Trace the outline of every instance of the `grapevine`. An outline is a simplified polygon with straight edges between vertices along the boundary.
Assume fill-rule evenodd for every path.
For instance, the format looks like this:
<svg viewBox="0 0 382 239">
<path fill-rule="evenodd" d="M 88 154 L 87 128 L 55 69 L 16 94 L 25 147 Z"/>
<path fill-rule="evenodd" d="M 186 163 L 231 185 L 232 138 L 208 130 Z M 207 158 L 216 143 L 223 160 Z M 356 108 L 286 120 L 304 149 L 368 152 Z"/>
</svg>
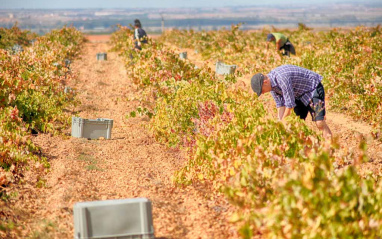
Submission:
<svg viewBox="0 0 382 239">
<path fill-rule="evenodd" d="M 378 238 L 382 236 L 382 185 L 377 175 L 360 175 L 357 168 L 368 159 L 365 155 L 365 143 L 361 142 L 358 154 L 351 156 L 340 150 L 337 141 L 326 142 L 296 117 L 290 117 L 286 126 L 269 117 L 269 112 L 255 96 L 242 89 L 233 87 L 232 77 L 218 78 L 208 66 L 197 70 L 191 62 L 179 59 L 177 55 L 162 44 L 152 40 L 141 52 L 132 52 L 132 46 L 119 47 L 131 36 L 131 31 L 122 28 L 113 35 L 113 44 L 125 59 L 128 73 L 142 93 L 140 102 L 151 114 L 149 129 L 157 140 L 171 146 L 185 149 L 189 156 L 186 165 L 174 175 L 174 182 L 181 186 L 196 184 L 209 188 L 212 194 L 224 193 L 237 210 L 232 216 L 232 222 L 236 223 L 243 238 L 250 238 L 257 234 L 269 238 L 341 238 L 355 236 L 359 238 Z M 205 59 L 223 60 L 241 66 L 239 75 L 268 70 L 280 63 L 261 49 L 267 32 L 248 33 L 240 31 L 238 26 L 234 26 L 229 30 L 205 32 L 183 31 L 174 31 L 164 37 L 164 41 L 171 42 L 181 47 L 193 48 L 199 51 Z M 334 68 L 338 74 L 338 65 L 328 63 L 334 61 L 334 56 L 340 64 L 351 64 L 332 83 L 328 83 L 330 89 L 339 88 L 338 93 L 331 92 L 333 99 L 345 99 L 340 95 L 364 87 L 367 82 L 360 86 L 343 83 L 349 79 L 352 61 L 345 59 L 355 48 L 351 36 L 334 30 L 328 33 L 314 33 L 304 27 L 295 32 L 290 32 L 302 53 L 297 58 L 283 59 L 282 62 L 304 66 L 323 74 L 326 80 L 332 79 Z M 374 82 L 379 76 L 375 70 L 381 56 L 371 47 L 379 48 L 378 44 L 365 43 L 368 47 L 365 54 L 377 54 L 366 68 L 359 68 L 374 74 Z M 348 49 L 345 53 L 330 50 L 328 43 L 336 40 L 336 34 L 345 42 L 334 42 Z M 352 164 L 338 171 L 333 165 L 342 163 L 345 157 L 354 159 Z M 351 33 L 362 39 L 369 37 L 371 32 L 360 28 Z M 377 119 L 368 111 L 363 117 L 372 121 Z M 368 101 L 361 100 L 372 108 L 379 107 L 380 100 L 375 106 Z M 370 91 L 380 94 L 380 90 L 369 87 Z M 370 30 L 379 35 L 379 28 Z M 369 41 L 380 42 L 380 37 Z M 307 40 L 314 43 L 304 46 Z M 352 93 L 354 97 L 362 97 L 358 94 Z M 343 60 L 338 61 L 339 54 Z"/>
</svg>

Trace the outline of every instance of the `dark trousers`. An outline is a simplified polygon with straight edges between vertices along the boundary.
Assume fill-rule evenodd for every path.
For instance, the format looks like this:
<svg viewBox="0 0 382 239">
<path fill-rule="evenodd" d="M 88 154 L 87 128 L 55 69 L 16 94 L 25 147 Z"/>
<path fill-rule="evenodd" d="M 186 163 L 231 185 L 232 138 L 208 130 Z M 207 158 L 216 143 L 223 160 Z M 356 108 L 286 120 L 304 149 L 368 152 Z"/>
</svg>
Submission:
<svg viewBox="0 0 382 239">
<path fill-rule="evenodd" d="M 319 83 L 315 90 L 312 98 L 310 103 L 306 106 L 298 99 L 295 100 L 296 105 L 294 109 L 295 114 L 304 120 L 306 119 L 308 112 L 310 113 L 312 117 L 312 121 L 320 121 L 325 119 L 325 93 L 323 85 Z"/>
<path fill-rule="evenodd" d="M 296 54 L 295 49 L 292 43 L 288 42 L 290 41 L 288 39 L 287 41 L 280 49 L 280 50 L 284 49 L 284 51 L 283 55 L 291 56 L 289 55 L 291 54 L 295 55 Z"/>
</svg>

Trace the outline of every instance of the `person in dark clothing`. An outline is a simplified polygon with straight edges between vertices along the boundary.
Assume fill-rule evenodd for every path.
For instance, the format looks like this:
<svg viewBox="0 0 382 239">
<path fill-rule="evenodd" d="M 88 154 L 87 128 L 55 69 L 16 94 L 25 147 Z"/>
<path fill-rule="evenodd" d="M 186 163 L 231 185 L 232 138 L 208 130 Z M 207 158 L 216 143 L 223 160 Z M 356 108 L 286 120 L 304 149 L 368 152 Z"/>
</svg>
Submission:
<svg viewBox="0 0 382 239">
<path fill-rule="evenodd" d="M 293 45 L 288 39 L 286 36 L 280 33 L 271 33 L 267 35 L 267 50 L 270 42 L 275 42 L 276 46 L 276 51 L 280 51 L 284 50 L 283 55 L 291 56 L 289 55 L 291 54 L 295 55 L 296 54 L 295 49 Z"/>
<path fill-rule="evenodd" d="M 141 21 L 140 23 L 139 19 L 135 19 L 134 24 L 135 31 L 134 32 L 134 39 L 135 49 L 140 50 L 142 50 L 142 44 L 144 44 L 148 43 L 147 39 L 147 35 L 145 31 L 145 30 L 142 29 Z"/>
</svg>

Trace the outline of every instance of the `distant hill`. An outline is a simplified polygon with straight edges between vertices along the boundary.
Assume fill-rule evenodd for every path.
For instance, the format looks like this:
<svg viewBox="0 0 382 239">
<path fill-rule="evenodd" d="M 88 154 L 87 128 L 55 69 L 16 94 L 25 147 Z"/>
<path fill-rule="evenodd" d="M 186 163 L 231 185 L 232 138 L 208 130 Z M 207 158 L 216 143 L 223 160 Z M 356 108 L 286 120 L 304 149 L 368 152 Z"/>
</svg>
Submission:
<svg viewBox="0 0 382 239">
<path fill-rule="evenodd" d="M 257 29 L 272 25 L 279 28 L 290 27 L 296 27 L 300 21 L 311 27 L 339 27 L 365 25 L 368 26 L 375 26 L 382 23 L 382 3 L 333 3 L 309 5 L 293 4 L 285 6 L 263 6 L 261 7 L 249 6 L 214 8 L 171 8 L 161 9 L 157 8 L 127 9 L 75 9 L 45 10 L 16 9 L 12 10 L 0 10 L 0 27 L 11 27 L 16 21 L 22 29 L 29 29 L 38 33 L 43 33 L 54 28 L 59 28 L 65 25 L 73 25 L 85 32 L 92 33 L 108 33 L 114 31 L 115 24 L 128 25 L 136 18 L 139 18 L 147 31 L 152 33 L 161 32 L 161 21 L 163 16 L 164 22 L 166 29 L 176 28 L 181 29 L 210 30 L 230 26 L 231 24 L 244 23 L 242 29 Z"/>
</svg>

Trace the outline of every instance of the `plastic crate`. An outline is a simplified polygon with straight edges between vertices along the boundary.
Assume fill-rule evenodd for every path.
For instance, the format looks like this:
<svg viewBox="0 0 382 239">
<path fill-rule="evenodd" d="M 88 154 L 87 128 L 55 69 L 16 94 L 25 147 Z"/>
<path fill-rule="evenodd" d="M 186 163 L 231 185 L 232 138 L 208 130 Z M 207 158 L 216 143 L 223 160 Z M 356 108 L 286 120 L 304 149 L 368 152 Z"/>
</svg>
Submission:
<svg viewBox="0 0 382 239">
<path fill-rule="evenodd" d="M 100 61 L 106 61 L 107 59 L 107 53 L 97 53 L 97 60 Z"/>
<path fill-rule="evenodd" d="M 64 89 L 64 93 L 66 94 L 73 93 L 74 95 L 75 91 L 73 88 L 72 88 L 68 86 L 65 86 Z"/>
<path fill-rule="evenodd" d="M 183 52 L 179 54 L 180 59 L 187 59 L 187 52 Z"/>
<path fill-rule="evenodd" d="M 66 93 L 66 94 L 71 92 L 72 90 L 72 88 L 68 86 L 65 86 L 64 89 L 64 93 Z"/>
<path fill-rule="evenodd" d="M 74 224 L 74 239 L 112 239 L 154 239 L 154 230 L 153 226 L 151 201 L 145 198 L 137 198 L 133 199 L 127 199 L 85 202 L 76 203 L 73 208 Z"/>
<path fill-rule="evenodd" d="M 23 51 L 23 47 L 21 45 L 17 44 L 16 44 L 14 45 L 13 46 L 10 50 L 12 55 L 13 54 L 14 55 L 19 53 Z"/>
<path fill-rule="evenodd" d="M 216 65 L 215 70 L 217 74 L 225 75 L 226 74 L 234 74 L 235 71 L 237 66 L 235 65 L 227 65 L 221 62 L 216 62 Z"/>
<path fill-rule="evenodd" d="M 83 138 L 94 139 L 98 139 L 102 137 L 106 139 L 110 139 L 111 137 L 111 132 L 113 125 L 113 120 L 111 119 L 100 118 L 93 120 L 95 119 L 85 119 L 78 117 L 72 117 L 72 131 L 71 133 L 72 137 Z"/>
</svg>

